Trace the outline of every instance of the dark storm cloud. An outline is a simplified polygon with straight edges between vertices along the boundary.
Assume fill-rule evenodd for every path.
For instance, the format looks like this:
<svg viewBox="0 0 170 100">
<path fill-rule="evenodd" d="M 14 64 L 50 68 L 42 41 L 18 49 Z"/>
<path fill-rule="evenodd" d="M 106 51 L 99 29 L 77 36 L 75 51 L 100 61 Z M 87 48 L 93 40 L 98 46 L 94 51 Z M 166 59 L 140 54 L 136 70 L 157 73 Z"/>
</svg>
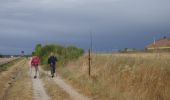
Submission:
<svg viewBox="0 0 170 100">
<path fill-rule="evenodd" d="M 66 45 L 71 44 L 75 44 L 86 49 L 89 47 L 89 40 L 90 32 L 93 32 L 94 49 L 99 50 L 109 50 L 117 48 L 131 47 L 142 48 L 149 43 L 153 41 L 153 37 L 159 38 L 165 35 L 170 36 L 170 19 L 170 1 L 168 0 L 1 0 L 0 3 L 0 53 L 17 53 L 21 51 L 19 50 L 24 50 L 30 53 L 32 51 L 36 43 L 41 43 L 45 44 L 50 43 L 60 43 Z"/>
</svg>

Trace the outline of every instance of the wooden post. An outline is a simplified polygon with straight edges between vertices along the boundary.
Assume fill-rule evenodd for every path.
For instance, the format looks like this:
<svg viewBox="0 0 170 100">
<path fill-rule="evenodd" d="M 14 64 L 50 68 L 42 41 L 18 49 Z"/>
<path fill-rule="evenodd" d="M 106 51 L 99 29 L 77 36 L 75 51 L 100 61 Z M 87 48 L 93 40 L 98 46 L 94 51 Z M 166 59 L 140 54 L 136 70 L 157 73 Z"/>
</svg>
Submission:
<svg viewBox="0 0 170 100">
<path fill-rule="evenodd" d="M 89 59 L 88 57 L 89 63 L 89 76 L 91 76 L 91 50 L 89 48 Z"/>
</svg>

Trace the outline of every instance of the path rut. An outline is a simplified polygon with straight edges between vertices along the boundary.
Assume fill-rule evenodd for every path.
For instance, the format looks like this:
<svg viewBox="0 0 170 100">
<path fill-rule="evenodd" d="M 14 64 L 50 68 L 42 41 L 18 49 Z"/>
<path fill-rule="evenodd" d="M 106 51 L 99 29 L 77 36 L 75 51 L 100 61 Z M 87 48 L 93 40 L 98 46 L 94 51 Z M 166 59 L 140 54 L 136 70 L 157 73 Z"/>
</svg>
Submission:
<svg viewBox="0 0 170 100">
<path fill-rule="evenodd" d="M 91 99 L 83 95 L 78 92 L 68 84 L 64 82 L 62 78 L 58 76 L 54 78 L 55 83 L 61 88 L 68 93 L 73 100 L 89 100 Z"/>
<path fill-rule="evenodd" d="M 43 86 L 42 80 L 38 77 L 35 79 L 33 77 L 33 73 L 31 76 L 33 85 L 34 99 L 37 100 L 50 100 L 50 99 L 45 90 Z"/>
</svg>

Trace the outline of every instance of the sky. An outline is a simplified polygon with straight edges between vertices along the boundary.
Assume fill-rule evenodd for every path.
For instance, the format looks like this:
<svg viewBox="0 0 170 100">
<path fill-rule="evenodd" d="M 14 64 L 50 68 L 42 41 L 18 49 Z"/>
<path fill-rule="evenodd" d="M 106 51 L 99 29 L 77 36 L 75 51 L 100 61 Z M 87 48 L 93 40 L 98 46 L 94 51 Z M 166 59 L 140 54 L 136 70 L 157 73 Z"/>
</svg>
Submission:
<svg viewBox="0 0 170 100">
<path fill-rule="evenodd" d="M 141 49 L 153 41 L 154 38 L 158 39 L 164 36 L 170 37 L 170 0 L 0 0 L 0 54 L 19 54 L 23 50 L 26 54 L 30 54 L 34 49 L 35 45 L 40 43 L 44 45 L 47 44 L 60 44 L 66 46 L 71 45 L 75 45 L 86 50 L 90 47 L 90 34 L 92 34 L 93 46 L 93 51 L 107 51 L 116 50 L 124 48 L 137 48 Z"/>
</svg>

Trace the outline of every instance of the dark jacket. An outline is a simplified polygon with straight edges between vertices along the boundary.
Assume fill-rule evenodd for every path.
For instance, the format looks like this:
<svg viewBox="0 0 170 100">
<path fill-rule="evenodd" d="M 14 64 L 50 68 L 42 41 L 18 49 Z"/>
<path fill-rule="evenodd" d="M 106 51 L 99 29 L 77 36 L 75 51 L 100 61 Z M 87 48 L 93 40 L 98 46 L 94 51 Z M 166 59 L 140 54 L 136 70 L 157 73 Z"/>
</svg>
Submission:
<svg viewBox="0 0 170 100">
<path fill-rule="evenodd" d="M 55 56 L 50 56 L 48 59 L 48 64 L 52 65 L 56 65 L 57 59 Z"/>
</svg>

